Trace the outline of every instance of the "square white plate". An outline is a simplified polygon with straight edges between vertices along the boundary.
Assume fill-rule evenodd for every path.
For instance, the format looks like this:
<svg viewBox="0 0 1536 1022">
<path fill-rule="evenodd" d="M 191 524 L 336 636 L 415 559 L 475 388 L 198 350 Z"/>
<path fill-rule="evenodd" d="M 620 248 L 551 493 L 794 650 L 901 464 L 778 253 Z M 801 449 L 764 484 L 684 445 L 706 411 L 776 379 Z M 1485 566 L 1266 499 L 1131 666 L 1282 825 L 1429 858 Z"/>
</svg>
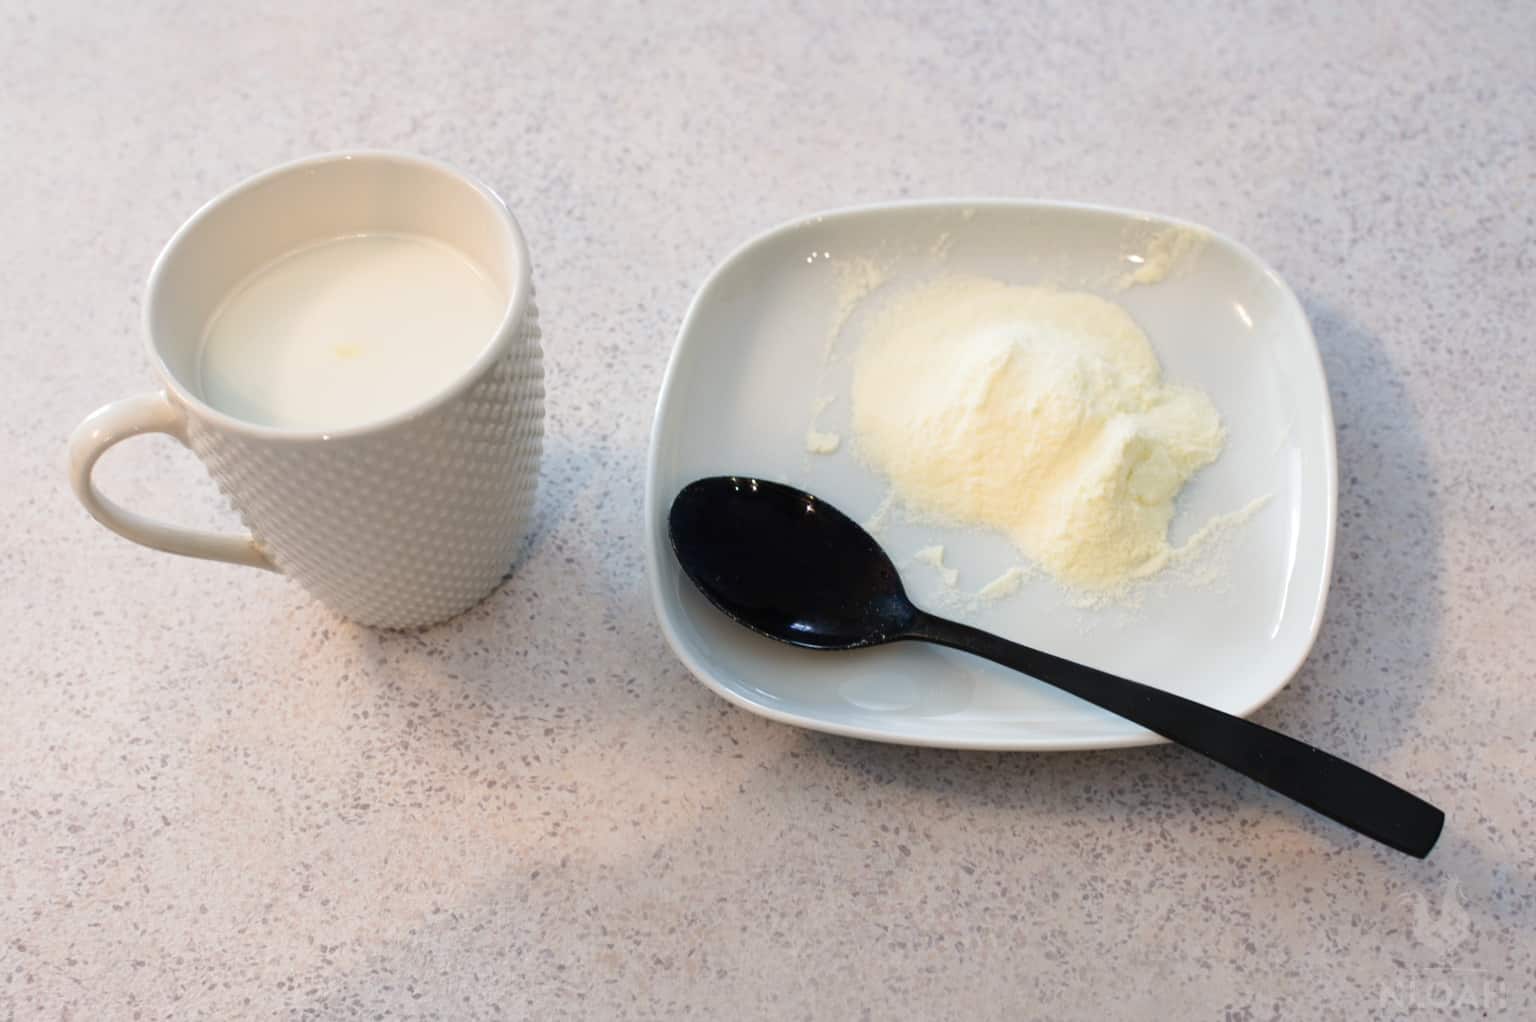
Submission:
<svg viewBox="0 0 1536 1022">
<path fill-rule="evenodd" d="M 1320 358 L 1304 312 L 1285 282 L 1250 250 L 1203 228 L 1129 211 L 1060 203 L 960 200 L 880 205 L 812 216 L 765 233 L 730 255 L 710 276 L 688 310 L 663 384 L 652 435 L 647 481 L 645 537 L 654 601 L 665 636 L 691 672 L 725 699 L 773 719 L 823 731 L 890 742 L 982 749 L 1081 749 L 1148 744 L 1160 737 L 1032 679 L 957 652 L 912 643 L 856 652 L 816 652 L 780 645 L 736 625 L 707 603 L 679 571 L 666 534 L 666 512 L 679 488 L 699 476 L 746 474 L 801 486 L 864 522 L 883 501 L 886 484 L 856 458 L 848 431 L 848 349 L 862 313 L 856 310 L 829 351 L 829 336 L 845 310 L 857 267 L 879 267 L 884 283 L 860 307 L 938 273 L 975 273 L 1019 284 L 1049 284 L 1098 292 L 1124 305 L 1148 335 L 1170 381 L 1197 385 L 1215 401 L 1228 432 L 1226 450 L 1181 493 L 1170 539 L 1177 545 L 1208 519 L 1269 498 L 1210 558 L 1215 578 L 1159 577 L 1140 593 L 1140 606 L 1084 609 L 1047 578 L 1035 577 L 1014 597 L 972 605 L 958 617 L 1009 638 L 1245 716 L 1280 690 L 1304 661 L 1319 628 L 1331 573 L 1337 490 L 1334 424 Z M 916 549 L 939 542 L 971 593 L 1021 559 L 1002 535 L 907 524 L 898 517 L 880 535 L 917 604 L 943 614 L 944 587 L 933 569 L 912 560 Z M 1116 288 L 1159 230 L 1189 228 L 1206 234 L 1205 244 L 1157 285 Z M 829 456 L 807 454 L 804 434 L 811 423 L 843 436 L 842 449 Z"/>
</svg>

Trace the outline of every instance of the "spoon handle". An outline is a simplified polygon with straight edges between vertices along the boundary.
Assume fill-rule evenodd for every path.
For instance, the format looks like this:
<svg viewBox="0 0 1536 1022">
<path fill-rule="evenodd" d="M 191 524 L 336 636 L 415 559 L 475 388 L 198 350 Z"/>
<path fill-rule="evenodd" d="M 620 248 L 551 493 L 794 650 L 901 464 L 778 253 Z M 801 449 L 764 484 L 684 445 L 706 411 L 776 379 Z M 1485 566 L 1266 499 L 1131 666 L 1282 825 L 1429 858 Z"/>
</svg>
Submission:
<svg viewBox="0 0 1536 1022">
<path fill-rule="evenodd" d="M 976 655 L 1032 676 L 1142 726 L 1229 767 L 1286 796 L 1394 849 L 1422 858 L 1428 854 L 1442 830 L 1445 813 L 1416 796 L 1371 773 L 1308 744 L 1200 703 L 1005 640 L 975 628 L 920 612 L 916 622 L 903 637 L 936 643 Z"/>
</svg>

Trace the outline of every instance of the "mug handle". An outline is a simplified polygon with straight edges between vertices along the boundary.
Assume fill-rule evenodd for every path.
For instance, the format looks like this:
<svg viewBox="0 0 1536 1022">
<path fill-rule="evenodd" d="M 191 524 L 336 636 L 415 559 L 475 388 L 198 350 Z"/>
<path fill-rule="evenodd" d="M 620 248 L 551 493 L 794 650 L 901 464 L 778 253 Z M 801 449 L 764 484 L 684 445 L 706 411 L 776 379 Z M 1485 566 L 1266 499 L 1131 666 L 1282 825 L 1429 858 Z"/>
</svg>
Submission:
<svg viewBox="0 0 1536 1022">
<path fill-rule="evenodd" d="M 142 394 L 110 403 L 91 414 L 73 431 L 68 444 L 68 471 L 74 493 L 90 514 L 109 529 L 144 546 L 176 554 L 251 566 L 269 570 L 277 570 L 250 535 L 225 535 L 164 524 L 127 510 L 101 494 L 91 479 L 94 466 L 104 452 L 122 440 L 146 433 L 164 433 L 187 445 L 186 421 L 183 413 L 162 391 Z"/>
</svg>

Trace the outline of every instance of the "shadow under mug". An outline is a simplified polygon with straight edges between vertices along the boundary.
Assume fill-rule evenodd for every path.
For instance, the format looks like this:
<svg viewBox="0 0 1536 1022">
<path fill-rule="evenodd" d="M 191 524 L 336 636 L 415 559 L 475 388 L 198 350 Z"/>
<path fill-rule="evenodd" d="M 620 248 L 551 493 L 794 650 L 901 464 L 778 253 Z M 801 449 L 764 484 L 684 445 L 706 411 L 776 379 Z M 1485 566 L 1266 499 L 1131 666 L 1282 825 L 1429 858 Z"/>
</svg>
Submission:
<svg viewBox="0 0 1536 1022">
<path fill-rule="evenodd" d="M 485 598 L 508 572 L 530 526 L 542 443 L 544 390 L 540 338 L 527 245 L 508 208 L 488 187 L 437 162 L 401 154 L 362 151 L 321 155 L 281 166 L 239 184 L 200 209 L 173 237 L 150 273 L 144 319 L 149 355 L 164 389 L 113 402 L 84 419 L 69 441 L 69 474 L 75 494 L 96 520 L 129 539 L 158 550 L 280 571 L 336 611 L 362 624 L 394 628 L 419 627 L 449 618 Z M 395 415 L 342 429 L 313 432 L 242 421 L 207 404 L 201 392 L 197 365 L 204 328 L 224 297 L 253 272 L 305 243 L 381 230 L 446 241 L 485 268 L 507 297 L 503 318 L 485 349 L 452 383 Z M 223 536 L 162 523 L 126 510 L 103 496 L 92 483 L 92 468 L 106 449 L 129 437 L 154 431 L 176 437 L 200 458 L 251 532 Z"/>
</svg>

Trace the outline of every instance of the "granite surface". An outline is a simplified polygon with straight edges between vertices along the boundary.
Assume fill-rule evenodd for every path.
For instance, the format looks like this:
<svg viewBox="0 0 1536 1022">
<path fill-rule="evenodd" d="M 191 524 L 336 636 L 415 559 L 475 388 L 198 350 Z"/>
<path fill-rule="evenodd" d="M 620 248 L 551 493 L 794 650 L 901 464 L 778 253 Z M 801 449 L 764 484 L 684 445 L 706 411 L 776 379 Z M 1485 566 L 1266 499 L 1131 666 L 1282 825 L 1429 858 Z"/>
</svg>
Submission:
<svg viewBox="0 0 1536 1022">
<path fill-rule="evenodd" d="M 1536 8 L 1529 3 L 1028 5 L 764 4 L 87 4 L 22 0 L 0 8 L 0 325 L 4 528 L 0 544 L 0 1019 L 463 1018 L 1530 1018 L 1536 1015 L 1536 412 L 1536 202 Z M 1169 746 L 1089 755 L 966 754 L 864 744 L 781 727 L 730 707 L 690 679 L 662 641 L 648 601 L 640 553 L 641 465 L 659 379 L 686 302 L 713 263 L 749 234 L 804 211 L 896 196 L 1037 195 L 1148 208 L 1211 224 L 1263 252 L 1301 294 L 1318 333 L 1340 428 L 1341 505 L 1334 591 L 1315 655 L 1259 719 L 1379 770 L 1450 810 L 1441 846 L 1423 863 L 1388 851 L 1192 755 Z M 87 410 L 151 385 L 137 326 L 144 274 L 161 244 L 198 203 L 246 174 L 305 153 L 359 144 L 441 156 L 493 182 L 519 214 L 536 256 L 549 374 L 549 431 L 534 543 L 515 577 L 473 612 L 424 634 L 378 634 L 337 619 L 278 576 L 150 553 L 92 524 L 64 485 L 62 440 Z M 102 487 L 133 507 L 213 528 L 234 520 L 191 456 L 163 439 L 142 439 L 108 455 Z"/>
</svg>

